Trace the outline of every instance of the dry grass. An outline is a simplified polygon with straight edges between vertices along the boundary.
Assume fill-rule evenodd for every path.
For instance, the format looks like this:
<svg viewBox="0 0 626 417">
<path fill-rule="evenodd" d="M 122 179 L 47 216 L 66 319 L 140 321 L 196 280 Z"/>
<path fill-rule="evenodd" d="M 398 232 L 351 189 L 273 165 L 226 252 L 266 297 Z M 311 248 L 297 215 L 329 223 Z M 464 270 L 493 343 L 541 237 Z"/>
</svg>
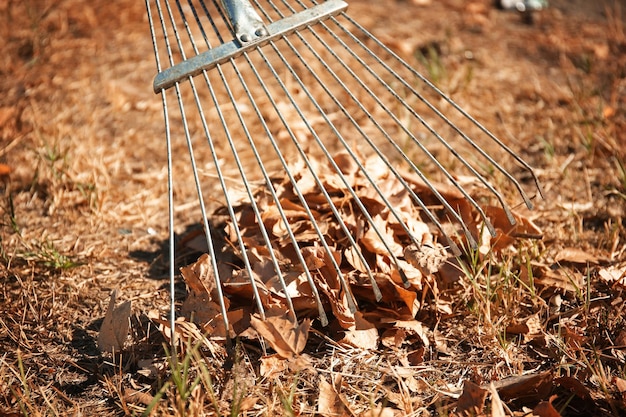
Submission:
<svg viewBox="0 0 626 417">
<path fill-rule="evenodd" d="M 547 198 L 530 215 L 545 230 L 542 242 L 521 241 L 512 253 L 492 260 L 469 256 L 465 259 L 466 279 L 453 291 L 451 316 L 425 310 L 422 315 L 430 345 L 417 341 L 372 352 L 342 347 L 320 329 L 312 331 L 303 360 L 275 365 L 285 367 L 273 372 L 260 344 L 243 339 L 231 348 L 214 345 L 190 346 L 177 357 L 165 354 L 162 337 L 147 316 L 151 310 L 164 317 L 168 308 L 164 254 L 167 235 L 166 167 L 161 104 L 149 88 L 155 71 L 143 1 L 7 1 L 0 7 L 0 113 L 0 162 L 11 168 L 0 184 L 0 415 L 140 415 L 148 408 L 156 415 L 316 415 L 320 401 L 330 402 L 339 415 L 454 415 L 465 380 L 481 384 L 511 376 L 551 371 L 556 381 L 549 394 L 525 399 L 502 398 L 507 415 L 520 415 L 554 393 L 553 405 L 564 415 L 623 415 L 626 409 L 625 283 L 607 279 L 607 271 L 626 269 L 626 43 L 619 1 L 596 13 L 557 1 L 530 26 L 521 24 L 516 16 L 493 12 L 488 1 L 441 1 L 422 8 L 408 1 L 352 2 L 351 13 L 428 73 L 459 102 L 539 169 Z M 133 303 L 132 338 L 120 356 L 102 355 L 96 347 L 97 332 L 113 287 Z M 198 219 L 196 211 L 177 211 L 178 225 L 194 225 Z M 191 181 L 176 190 L 181 199 L 194 195 Z M 393 7 L 405 11 L 395 15 L 405 26 L 390 25 Z M 567 255 L 566 248 L 580 249 L 584 254 Z M 176 169 L 189 170 L 183 159 Z"/>
</svg>

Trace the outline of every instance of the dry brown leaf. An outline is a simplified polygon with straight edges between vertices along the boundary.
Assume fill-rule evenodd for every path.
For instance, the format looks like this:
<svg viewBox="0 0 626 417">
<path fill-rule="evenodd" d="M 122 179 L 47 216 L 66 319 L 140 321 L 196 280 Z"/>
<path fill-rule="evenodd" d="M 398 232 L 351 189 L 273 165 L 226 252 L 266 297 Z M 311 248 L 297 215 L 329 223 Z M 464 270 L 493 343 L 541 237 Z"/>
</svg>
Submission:
<svg viewBox="0 0 626 417">
<path fill-rule="evenodd" d="M 342 402 L 333 385 L 326 380 L 327 379 L 320 375 L 318 400 L 317 413 L 322 416 L 329 417 L 344 416 L 348 415 Z"/>
<path fill-rule="evenodd" d="M 147 406 L 153 402 L 154 398 L 149 392 L 144 392 L 135 390 L 131 388 L 124 388 L 123 400 L 127 402 L 137 404 L 141 404 Z"/>
<path fill-rule="evenodd" d="M 379 336 L 378 331 L 374 325 L 368 321 L 364 319 L 362 313 L 357 311 L 354 316 L 355 318 L 355 323 L 351 328 L 347 329 L 345 336 L 340 342 L 350 345 L 354 347 L 366 350 L 375 350 L 378 346 Z"/>
<path fill-rule="evenodd" d="M 504 406 L 493 383 L 490 383 L 488 389 L 491 396 L 491 417 L 507 417 L 504 410 Z"/>
<path fill-rule="evenodd" d="M 299 325 L 290 317 L 288 312 L 277 308 L 266 310 L 266 317 L 263 321 L 258 315 L 253 315 L 251 319 L 251 325 L 269 344 L 281 357 L 289 359 L 301 353 L 306 345 L 308 337 L 308 333 L 311 323 L 311 319 L 305 319 Z"/>
<path fill-rule="evenodd" d="M 547 401 L 542 401 L 534 407 L 533 411 L 533 415 L 540 417 L 561 417 L 561 414 L 553 407 L 552 402 L 557 396 L 553 396 Z"/>
<path fill-rule="evenodd" d="M 560 263 L 564 263 L 582 264 L 584 265 L 589 264 L 597 264 L 601 262 L 600 258 L 592 254 L 587 251 L 576 248 L 565 248 L 560 250 L 555 257 L 555 261 Z"/>
<path fill-rule="evenodd" d="M 462 415 L 479 415 L 483 412 L 485 400 L 487 396 L 488 390 L 482 388 L 478 385 L 468 380 L 466 380 L 463 385 L 463 391 L 457 401 L 457 412 Z"/>
<path fill-rule="evenodd" d="M 272 379 L 276 378 L 285 373 L 288 369 L 288 364 L 286 360 L 278 354 L 273 354 L 275 355 L 263 356 L 260 360 L 260 375 L 264 378 Z"/>
<path fill-rule="evenodd" d="M 530 285 L 531 277 L 533 284 L 541 287 L 556 288 L 575 293 L 583 286 L 583 277 L 578 271 L 570 270 L 566 268 L 551 269 L 548 265 L 540 264 L 532 262 L 532 271 L 529 272 L 525 264 L 520 265 L 520 277 L 523 282 Z"/>
<path fill-rule="evenodd" d="M 97 342 L 98 347 L 101 352 L 120 352 L 125 342 L 128 335 L 130 323 L 131 301 L 127 301 L 117 306 L 115 305 L 118 289 L 112 291 L 107 311 L 99 331 Z"/>
<path fill-rule="evenodd" d="M 553 388 L 553 376 L 551 371 L 541 372 L 543 373 L 520 376 L 513 376 L 494 382 L 493 383 L 497 390 L 500 397 L 506 401 L 516 399 L 527 401 L 537 401 L 545 399 L 549 395 Z"/>
<path fill-rule="evenodd" d="M 199 257 L 197 261 L 190 265 L 180 268 L 183 279 L 191 291 L 199 295 L 206 294 L 211 300 L 218 300 L 218 295 L 216 289 L 216 282 L 210 258 L 208 254 L 204 254 Z"/>
<path fill-rule="evenodd" d="M 388 255 L 389 251 L 396 256 L 402 256 L 402 246 L 397 243 L 393 235 L 387 227 L 387 223 L 380 214 L 372 217 L 374 226 L 369 228 L 365 233 L 360 242 L 367 250 L 373 253 L 383 255 Z"/>
<path fill-rule="evenodd" d="M 199 294 L 191 292 L 184 301 L 181 307 L 181 312 L 182 316 L 202 327 L 209 334 L 213 336 L 218 336 L 225 337 L 226 333 L 224 327 L 220 305 L 214 302 L 209 300 L 207 294 Z"/>
<path fill-rule="evenodd" d="M 626 287 L 626 264 L 619 266 L 612 266 L 607 268 L 603 268 L 598 271 L 598 276 L 608 283 L 612 285 L 618 285 L 622 287 Z"/>
<path fill-rule="evenodd" d="M 185 317 L 179 317 L 175 323 L 175 333 L 176 341 L 182 350 L 186 349 L 188 340 L 194 343 L 201 342 L 211 353 L 215 357 L 223 357 L 225 354 L 225 348 L 212 339 L 223 340 L 225 336 L 213 335 L 211 340 L 205 336 L 206 331 L 199 328 L 197 324 L 187 321 Z M 157 311 L 153 310 L 147 313 L 149 319 L 158 325 L 159 330 L 167 342 L 171 344 L 171 324 L 169 320 L 162 319 Z M 230 336 L 235 337 L 234 334 Z"/>
<path fill-rule="evenodd" d="M 408 336 L 413 335 L 419 337 L 424 347 L 430 346 L 430 342 L 428 336 L 427 330 L 422 324 L 422 323 L 416 320 L 409 320 L 407 321 L 399 320 L 394 322 L 395 328 L 402 329 Z"/>
<path fill-rule="evenodd" d="M 357 246 L 350 245 L 347 249 L 344 250 L 344 256 L 345 258 L 355 270 L 365 273 L 368 269 L 366 265 L 362 261 L 360 257 L 362 254 L 360 248 Z"/>
<path fill-rule="evenodd" d="M 626 380 L 618 377 L 613 377 L 612 381 L 613 383 L 616 387 L 619 393 L 626 393 Z"/>
<path fill-rule="evenodd" d="M 524 340 L 527 341 L 531 340 L 538 336 L 542 335 L 543 326 L 540 318 L 538 314 L 536 314 L 526 318 L 522 321 L 515 321 L 506 326 L 506 334 L 517 335 L 524 335 Z"/>
<path fill-rule="evenodd" d="M 554 381 L 555 384 L 567 389 L 573 393 L 580 398 L 587 400 L 591 399 L 590 393 L 588 389 L 581 381 L 574 377 L 565 376 L 565 377 L 556 378 Z"/>
<path fill-rule="evenodd" d="M 384 407 L 380 405 L 375 406 L 375 407 L 360 414 L 360 417 L 398 417 L 403 414 L 398 410 L 396 410 L 390 407 Z"/>
<path fill-rule="evenodd" d="M 449 256 L 443 246 L 432 245 L 430 244 L 423 245 L 419 247 L 414 244 L 412 244 L 404 248 L 403 254 L 407 262 L 408 262 L 413 266 L 421 270 L 426 276 L 437 272 L 443 263 L 445 263 Z"/>
<path fill-rule="evenodd" d="M 503 208 L 499 206 L 490 206 L 485 208 L 485 212 L 495 229 L 499 229 L 508 236 L 512 238 L 527 237 L 525 238 L 541 239 L 543 234 L 542 230 L 529 219 L 517 213 L 513 213 L 516 223 L 515 225 L 511 225 Z"/>
<path fill-rule="evenodd" d="M 316 245 L 302 248 L 301 251 L 307 267 L 310 270 L 316 270 L 321 268 L 326 265 L 326 256 L 325 249 L 321 246 Z"/>
</svg>

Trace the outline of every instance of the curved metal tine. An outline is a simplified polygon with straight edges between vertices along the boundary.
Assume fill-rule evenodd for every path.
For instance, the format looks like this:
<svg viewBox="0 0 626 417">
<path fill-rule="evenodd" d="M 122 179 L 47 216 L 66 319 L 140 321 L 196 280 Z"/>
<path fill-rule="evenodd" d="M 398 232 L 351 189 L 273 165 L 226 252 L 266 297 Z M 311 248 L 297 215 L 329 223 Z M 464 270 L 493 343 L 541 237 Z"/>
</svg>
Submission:
<svg viewBox="0 0 626 417">
<path fill-rule="evenodd" d="M 495 237 L 496 232 L 481 206 L 479 205 L 430 152 L 398 118 L 389 108 L 367 85 L 353 70 L 347 68 L 350 73 L 377 103 L 391 118 L 411 139 L 420 149 L 454 186 L 462 193 L 465 198 L 479 213 L 491 235 Z M 401 97 L 359 56 L 322 21 L 321 24 L 346 50 L 353 57 L 362 65 L 364 69 L 399 102 L 435 137 L 454 154 L 461 162 L 465 166 L 469 169 L 489 188 L 497 195 L 499 195 L 497 191 L 464 159 L 450 146 L 440 134 Z M 417 174 L 424 180 L 427 185 L 440 201 L 449 210 L 444 198 L 438 194 L 436 189 L 425 177 L 410 159 L 392 139 L 390 143 L 399 153 Z M 335 19 L 331 18 L 344 32 L 349 33 L 351 37 L 355 37 Z M 471 235 L 466 234 L 468 240 Z"/>
<path fill-rule="evenodd" d="M 279 77 L 263 52 L 259 49 L 258 51 L 272 71 L 274 75 L 305 125 L 322 151 L 334 170 L 342 181 L 365 217 L 366 217 L 372 228 L 378 236 L 388 252 L 392 260 L 395 264 L 406 285 L 408 281 L 393 252 L 380 231 L 376 226 L 371 216 L 343 174 L 330 153 L 323 143 L 303 112 L 289 93 L 287 88 Z M 271 45 L 277 55 L 299 85 L 320 114 L 336 136 L 340 137 L 341 135 L 312 95 L 307 87 L 298 76 L 294 70 L 273 42 L 268 43 Z M 340 273 L 339 267 L 333 257 L 330 257 L 338 273 Z M 348 288 L 342 274 L 340 274 L 342 284 Z M 324 188 L 322 184 L 318 184 L 322 191 L 325 192 Z M 323 245 L 326 242 L 322 241 Z"/>
<path fill-rule="evenodd" d="M 368 31 L 361 25 L 345 13 L 341 15 L 350 22 L 365 35 L 383 49 L 406 69 L 423 82 L 440 96 L 462 115 L 469 120 L 507 153 L 531 175 L 540 194 L 543 198 L 543 190 L 534 169 L 519 155 L 499 139 L 495 135 L 438 88 L 410 65 Z M 465 140 L 484 157 L 498 169 L 507 179 L 513 183 L 529 209 L 533 207 L 532 203 L 515 177 L 514 177 L 471 139 L 463 133 L 447 118 L 443 117 L 444 121 L 458 133 L 462 135 Z M 401 77 L 394 72 L 389 66 L 358 39 L 358 37 L 351 35 L 356 42 L 360 44 L 373 57 L 382 65 L 388 68 L 398 80 L 402 82 L 421 100 L 434 111 L 438 111 Z M 333 19 L 342 29 L 344 27 L 333 18 Z"/>
<path fill-rule="evenodd" d="M 338 220 L 338 222 L 345 236 L 350 243 L 351 247 L 355 248 L 359 259 L 366 269 L 366 273 L 370 281 L 376 300 L 379 301 L 383 298 L 375 278 L 367 261 L 360 250 L 358 250 L 358 246 L 351 233 L 343 221 L 340 214 L 335 210 L 335 206 L 329 198 L 330 207 L 333 213 Z M 258 1 L 254 0 L 255 3 L 263 13 L 268 20 L 270 15 L 258 4 Z M 285 170 L 291 178 L 292 177 L 288 165 L 284 164 Z M 284 17 L 280 11 L 272 4 L 281 17 Z M 295 190 L 298 188 L 296 182 L 292 181 Z M 320 189 L 323 189 L 321 182 L 317 184 Z M 298 55 L 293 46 L 290 48 Z M 301 59 L 304 65 L 308 67 L 308 65 Z M 407 230 L 407 233 L 411 234 Z M 399 218 L 400 223 L 402 223 Z"/>
<path fill-rule="evenodd" d="M 381 159 L 408 192 L 416 203 L 423 209 L 425 214 L 435 225 L 439 229 L 449 245 L 453 253 L 457 256 L 462 253 L 456 244 L 444 230 L 438 219 L 415 193 L 410 186 L 385 155 L 376 145 L 372 139 L 365 132 L 349 111 L 340 103 L 335 94 L 332 93 L 327 86 L 312 69 L 308 68 L 319 84 L 366 141 L 374 151 Z M 296 33 L 302 42 L 323 66 L 379 131 L 393 144 L 397 146 L 392 140 L 390 135 L 375 119 L 371 114 L 328 64 L 310 44 L 304 39 L 300 33 Z M 362 166 L 362 172 L 372 184 L 412 241 L 417 245 L 422 245 L 415 238 L 404 221 L 391 204 L 378 188 L 373 180 L 371 180 L 366 170 Z M 324 45 L 329 52 L 339 61 L 343 64 L 344 68 L 351 72 L 349 67 L 337 56 L 330 46 L 319 37 L 313 28 L 309 27 L 310 32 L 314 35 L 317 40 Z M 361 165 L 351 151 L 348 145 L 345 142 L 344 145 L 360 167 Z M 467 232 L 471 242 L 474 238 Z M 426 182 L 428 181 L 422 174 L 422 179 Z M 464 226 L 459 216 L 457 219 Z M 451 213 L 456 214 L 450 207 Z"/>
<path fill-rule="evenodd" d="M 292 141 L 303 161 L 307 167 L 320 191 L 328 203 L 331 210 L 345 235 L 351 243 L 352 246 L 356 248 L 356 243 L 353 238 L 334 203 L 325 188 L 321 180 L 316 173 L 311 161 L 307 156 L 296 136 L 280 111 L 267 86 L 260 76 L 257 77 L 258 81 L 262 86 L 288 133 Z M 306 210 L 319 238 L 321 243 L 332 262 L 344 290 L 349 295 L 347 299 L 351 310 L 356 312 L 356 302 L 344 278 L 339 266 L 336 262 L 312 213 L 311 213 L 305 198 L 299 188 L 290 168 L 277 147 L 277 143 L 271 142 L 279 156 L 296 194 Z M 359 258 L 366 267 L 372 283 L 372 287 L 377 301 L 382 300 L 382 295 L 372 275 L 371 269 L 361 253 L 357 250 Z M 305 116 L 299 111 L 297 112 L 303 117 Z M 278 76 L 272 69 L 276 78 Z M 268 65 L 270 61 L 265 61 Z M 249 61 L 251 66 L 254 65 Z M 310 129 L 313 127 L 306 126 Z M 293 106 L 297 106 L 294 102 Z"/>
<path fill-rule="evenodd" d="M 213 249 L 212 238 L 200 183 L 187 121 L 184 111 L 184 107 L 180 90 L 180 85 L 177 83 L 175 87 L 181 112 L 182 120 L 189 151 L 202 217 L 203 224 L 212 262 L 213 271 L 216 278 L 217 290 L 220 298 L 219 302 L 225 326 L 228 326 L 228 319 L 222 291 L 222 286 Z M 213 143 L 199 99 L 193 78 L 189 77 L 188 81 L 190 83 L 202 122 L 205 134 L 210 147 L 217 173 L 231 218 L 236 219 L 230 200 L 224 178 L 221 171 Z M 251 266 L 241 237 L 241 233 L 238 226 L 235 221 L 235 231 L 250 280 L 260 313 L 264 317 L 265 313 L 260 299 Z M 181 54 L 183 59 L 186 59 L 180 40 L 178 40 Z M 179 8 L 179 12 L 182 14 L 188 33 L 190 34 L 183 12 Z M 194 49 L 197 53 L 195 42 L 191 39 Z M 212 88 L 209 82 L 209 88 L 215 100 Z M 220 113 L 220 117 L 224 123 L 222 115 Z M 226 327 L 226 332 L 228 335 L 228 327 Z M 219 113 L 219 105 L 217 108 Z M 225 132 L 228 137 L 228 132 Z"/>
<path fill-rule="evenodd" d="M 246 189 L 264 241 L 268 248 L 271 260 L 282 288 L 285 294 L 285 298 L 290 312 L 294 320 L 297 320 L 296 312 L 292 301 L 281 269 L 272 246 L 271 241 L 256 203 L 244 171 L 243 165 L 237 153 L 234 143 L 230 134 L 227 134 L 228 141 L 232 151 Z M 289 233 L 293 238 L 293 233 L 290 228 L 286 215 L 283 210 L 278 198 L 271 184 L 271 180 L 256 146 L 230 87 L 227 79 L 219 64 L 216 68 L 222 82 L 239 120 L 239 122 L 251 147 L 256 161 L 262 173 L 268 189 L 271 193 L 279 213 L 285 224 Z M 328 322 L 324 312 L 323 307 L 315 286 L 312 286 L 320 314 L 320 320 L 324 323 Z M 245 91 L 249 94 L 249 90 L 240 74 L 234 61 L 235 60 L 231 60 L 232 67 L 236 71 Z M 215 98 L 214 94 L 211 93 L 214 98 L 214 102 L 219 113 L 221 114 L 220 107 Z M 226 123 L 222 118 L 222 123 L 225 131 L 229 131 Z M 205 71 L 204 76 L 207 85 L 211 84 Z M 197 20 L 198 17 L 194 7 L 192 7 Z M 307 269 L 306 273 L 311 276 Z M 295 237 L 292 242 L 295 244 Z M 208 14 L 208 9 L 204 11 Z M 256 103 L 252 103 L 256 108 Z M 232 222 L 236 222 L 235 217 Z M 210 46 L 207 41 L 208 48 Z"/>
<path fill-rule="evenodd" d="M 433 105 L 418 92 L 402 77 L 382 60 L 373 52 L 363 44 L 359 43 L 368 54 L 378 62 L 415 96 L 419 98 L 423 103 L 467 142 L 509 179 L 513 182 L 525 201 L 529 201 L 517 180 L 487 153 L 481 148 L 464 132 L 438 109 Z M 479 172 L 436 131 L 394 90 L 380 78 L 379 82 L 384 85 L 387 89 L 403 106 L 407 110 L 425 126 L 433 136 L 435 136 L 443 146 L 463 164 L 491 193 L 495 195 L 511 224 L 515 224 L 515 219 L 503 197 Z M 492 235 L 495 237 L 495 232 L 489 223 L 487 218 L 483 215 L 483 219 L 487 221 L 487 226 Z M 414 135 L 409 134 L 413 142 L 419 145 L 418 139 Z M 458 186 L 450 175 L 448 178 L 452 181 L 459 190 L 463 191 L 459 185 Z M 473 200 L 467 194 L 466 197 L 472 202 Z M 442 166 L 438 166 L 441 170 L 445 170 Z M 347 34 L 347 29 L 341 27 Z M 370 71 L 370 74 L 374 75 L 374 71 Z M 472 203 L 478 210 L 479 207 Z M 335 24 L 340 24 L 336 20 Z M 358 39 L 352 35 L 353 39 Z"/>
<path fill-rule="evenodd" d="M 244 169 L 239 157 L 227 124 L 224 117 L 206 71 L 202 71 L 205 82 L 209 89 L 221 122 L 226 134 L 228 142 L 232 152 L 248 195 L 264 241 L 268 247 L 271 261 L 285 295 L 285 299 L 289 310 L 294 320 L 298 319 L 280 267 L 259 211 L 251 189 L 245 175 Z M 220 66 L 215 69 L 217 70 L 242 127 L 248 140 L 252 141 L 249 131 L 239 110 L 231 90 Z M 206 44 L 209 49 L 211 46 L 203 27 L 196 9 L 191 0 L 187 1 L 200 29 Z M 253 290 L 261 316 L 265 318 L 264 312 L 253 275 L 248 271 Z M 204 130 L 208 134 L 208 127 L 204 116 L 202 112 L 200 101 L 194 89 L 194 96 L 201 115 Z M 221 35 L 210 16 L 203 1 L 202 6 L 211 23 L 214 30 L 219 39 L 221 39 Z M 266 175 L 266 171 L 255 150 L 255 155 L 258 162 L 264 175 Z M 231 216 L 233 223 L 236 223 L 236 218 Z M 194 52 L 199 53 L 194 43 Z M 238 240 L 243 243 L 240 236 L 237 236 Z M 231 206 L 227 198 L 227 206 Z"/>
<path fill-rule="evenodd" d="M 284 118 L 276 103 L 268 92 L 267 88 L 263 80 L 259 77 L 258 82 L 263 85 L 268 96 L 284 127 L 288 129 L 289 135 L 300 156 L 307 167 L 320 191 L 328 203 L 337 221 L 340 223 L 343 230 L 347 230 L 339 212 L 325 188 L 321 180 L 316 173 L 314 168 L 304 149 L 303 149 L 296 136 L 289 126 L 289 124 Z M 356 301 L 348 284 L 344 277 L 342 272 L 334 257 L 330 248 L 326 242 L 313 216 L 312 219 L 312 224 L 320 238 L 320 242 L 324 248 L 336 272 L 343 289 L 347 296 L 347 302 L 352 313 L 356 312 Z M 282 89 L 296 111 L 313 136 L 319 141 L 319 137 L 294 99 L 290 94 L 274 68 L 265 54 L 260 49 L 256 49 Z M 296 186 L 297 193 L 300 200 L 304 202 L 304 197 Z M 286 172 L 291 171 L 286 165 Z M 274 47 L 273 43 L 269 43 Z M 329 157 L 328 153 L 325 154 Z"/>
<path fill-rule="evenodd" d="M 255 144 L 250 135 L 246 135 L 248 140 L 254 153 L 256 159 L 260 166 L 265 181 L 275 203 L 281 219 L 286 227 L 291 242 L 294 247 L 296 255 L 303 268 L 317 304 L 319 317 L 323 326 L 328 325 L 328 319 L 326 314 L 316 286 L 309 269 L 304 259 L 290 224 L 277 196 L 268 173 L 264 166 Z M 297 189 L 295 180 L 287 168 L 287 164 L 274 138 L 261 113 L 259 108 L 251 94 L 246 82 L 233 59 L 231 64 L 249 99 L 273 147 L 286 170 L 295 189 Z M 314 217 L 300 192 L 299 194 L 304 207 L 313 224 L 316 225 Z M 245 54 L 251 69 L 259 80 L 260 76 L 248 58 L 247 54 Z M 289 298 L 286 284 L 283 278 L 279 277 L 283 290 Z M 323 236 L 318 228 L 318 234 L 322 240 Z M 205 4 L 202 2 L 204 10 L 208 14 Z M 224 77 L 220 67 L 220 75 L 224 81 Z"/>
<path fill-rule="evenodd" d="M 176 321 L 175 308 L 175 244 L 174 223 L 173 190 L 171 132 L 166 94 L 166 90 L 162 90 L 161 93 L 165 127 L 167 164 L 168 170 L 167 178 L 168 190 L 168 216 L 169 264 L 170 326 L 170 342 L 173 356 L 176 356 L 177 347 L 175 325 Z M 154 27 L 152 13 L 150 5 L 150 0 L 146 0 L 146 5 L 156 64 L 158 73 L 162 70 L 156 38 L 156 31 Z M 164 24 L 163 14 L 160 4 L 158 0 L 155 2 L 165 39 L 166 49 L 170 60 L 173 60 L 172 53 Z"/>
</svg>

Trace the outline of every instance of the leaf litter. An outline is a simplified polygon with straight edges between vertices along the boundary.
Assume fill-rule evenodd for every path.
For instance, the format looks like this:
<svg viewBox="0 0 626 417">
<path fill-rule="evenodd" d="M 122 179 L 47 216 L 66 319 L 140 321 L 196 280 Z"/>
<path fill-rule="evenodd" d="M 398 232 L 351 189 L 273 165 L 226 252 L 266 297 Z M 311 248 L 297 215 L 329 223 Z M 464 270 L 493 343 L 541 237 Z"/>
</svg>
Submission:
<svg viewBox="0 0 626 417">
<path fill-rule="evenodd" d="M 323 230 L 323 238 L 332 253 L 333 260 L 323 246 L 311 220 L 288 179 L 276 174 L 272 184 L 296 238 L 299 250 L 321 296 L 324 307 L 340 330 L 336 339 L 343 343 L 375 350 L 379 345 L 379 332 L 398 330 L 406 331 L 407 325 L 396 327 L 396 323 L 413 323 L 413 329 L 422 325 L 415 318 L 428 300 L 434 299 L 436 309 L 446 311 L 445 299 L 439 297 L 444 289 L 439 272 L 443 265 L 454 262 L 452 256 L 440 242 L 438 233 L 427 223 L 403 186 L 376 158 L 368 158 L 363 165 L 372 169 L 368 174 L 376 178 L 380 188 L 391 192 L 390 198 L 410 230 L 417 236 L 418 244 L 413 243 L 377 193 L 372 193 L 361 173 L 349 163 L 350 157 L 340 152 L 334 158 L 350 180 L 349 184 L 372 216 L 380 234 L 369 227 L 365 217 L 337 174 L 318 161 L 322 186 L 329 192 L 356 244 L 352 245 L 340 228 L 329 203 L 320 198 L 321 192 L 306 170 L 293 169 L 307 205 L 314 208 L 314 220 Z M 234 206 L 242 238 L 249 248 L 251 267 L 263 307 L 272 313 L 262 320 L 254 314 L 249 322 L 279 355 L 288 358 L 301 352 L 304 346 L 302 342 L 288 341 L 282 337 L 293 332 L 306 339 L 306 332 L 299 327 L 316 317 L 315 300 L 303 266 L 292 245 L 285 237 L 287 229 L 274 200 L 266 197 L 264 188 L 260 188 L 255 194 L 265 229 L 270 233 L 272 248 L 268 248 L 262 243 L 261 230 L 255 216 L 249 215 L 252 209 L 250 203 L 243 201 Z M 181 268 L 182 276 L 190 291 L 182 307 L 182 313 L 210 334 L 225 336 L 225 329 L 216 330 L 222 319 L 209 255 L 204 254 L 194 264 Z M 227 309 L 244 309 L 252 304 L 252 285 L 245 269 L 236 234 L 228 232 L 235 227 L 228 218 L 222 226 L 225 237 L 224 247 L 218 248 L 217 253 L 233 261 L 220 269 Z M 517 214 L 518 226 L 503 227 L 503 211 L 492 208 L 488 211 L 492 223 L 497 227 L 498 235 L 486 243 L 491 253 L 500 252 L 516 240 L 515 233 L 540 235 L 541 231 L 529 220 Z M 454 190 L 441 186 L 439 191 L 448 201 L 453 200 L 474 233 L 479 234 L 484 227 L 477 219 L 468 202 Z M 280 286 L 268 250 L 273 251 L 281 264 L 289 266 L 284 278 L 298 318 L 303 321 L 299 325 L 289 314 L 286 295 Z M 404 179 L 423 201 L 433 201 L 435 197 L 432 191 L 407 172 Z M 372 274 L 382 297 L 378 301 L 367 271 Z M 339 272 L 348 280 L 349 288 L 342 288 L 336 276 Z M 458 280 L 462 270 L 456 269 L 457 277 L 451 278 L 448 271 L 447 280 Z M 360 309 L 356 312 L 350 307 L 352 297 Z M 397 264 L 389 255 L 389 249 L 397 259 Z"/>
</svg>

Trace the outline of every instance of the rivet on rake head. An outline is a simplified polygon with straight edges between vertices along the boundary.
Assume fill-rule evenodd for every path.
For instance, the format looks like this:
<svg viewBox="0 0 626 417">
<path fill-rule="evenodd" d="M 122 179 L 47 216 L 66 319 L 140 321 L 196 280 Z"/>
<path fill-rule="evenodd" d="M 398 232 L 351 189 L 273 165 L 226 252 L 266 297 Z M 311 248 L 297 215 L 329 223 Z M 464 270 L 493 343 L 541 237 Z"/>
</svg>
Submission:
<svg viewBox="0 0 626 417">
<path fill-rule="evenodd" d="M 239 38 L 240 41 L 244 43 L 250 42 L 251 40 L 251 36 L 248 34 L 242 34 Z"/>
<path fill-rule="evenodd" d="M 259 37 L 264 37 L 268 35 L 268 32 L 266 28 L 262 27 L 260 28 L 259 28 L 255 31 L 255 35 Z"/>
</svg>

